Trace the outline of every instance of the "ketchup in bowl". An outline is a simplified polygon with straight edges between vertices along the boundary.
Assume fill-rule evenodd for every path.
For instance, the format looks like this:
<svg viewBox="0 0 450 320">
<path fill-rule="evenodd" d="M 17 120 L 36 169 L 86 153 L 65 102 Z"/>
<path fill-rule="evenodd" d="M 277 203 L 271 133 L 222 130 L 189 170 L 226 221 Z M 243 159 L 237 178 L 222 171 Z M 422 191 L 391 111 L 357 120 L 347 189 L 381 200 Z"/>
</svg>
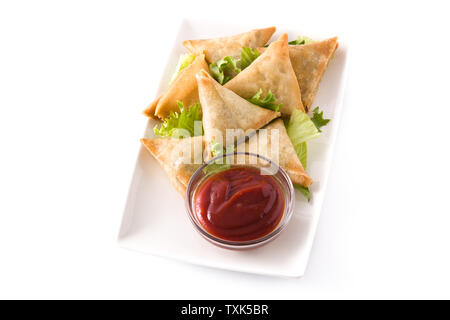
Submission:
<svg viewBox="0 0 450 320">
<path fill-rule="evenodd" d="M 283 216 L 285 201 L 283 192 L 278 182 L 270 175 L 262 175 L 258 168 L 243 166 L 228 169 L 211 175 L 202 182 L 194 196 L 193 206 L 197 219 L 207 232 L 219 238 L 230 241 L 249 241 L 261 238 L 273 231 L 280 222 Z"/>
</svg>

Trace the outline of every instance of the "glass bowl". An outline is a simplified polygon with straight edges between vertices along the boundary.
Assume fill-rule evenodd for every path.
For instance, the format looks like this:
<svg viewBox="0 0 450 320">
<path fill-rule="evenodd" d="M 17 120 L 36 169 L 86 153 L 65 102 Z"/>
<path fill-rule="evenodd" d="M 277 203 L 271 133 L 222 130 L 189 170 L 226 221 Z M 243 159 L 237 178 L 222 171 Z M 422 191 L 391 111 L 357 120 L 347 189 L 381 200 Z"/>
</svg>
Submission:
<svg viewBox="0 0 450 320">
<path fill-rule="evenodd" d="M 185 204 L 188 215 L 196 230 L 207 240 L 220 247 L 230 249 L 247 249 L 257 247 L 267 243 L 277 237 L 288 224 L 293 214 L 295 195 L 293 185 L 287 173 L 279 166 L 270 160 L 260 155 L 246 152 L 237 152 L 218 156 L 208 161 L 195 171 L 188 184 L 185 199 Z M 199 221 L 195 211 L 194 200 L 198 189 L 207 178 L 214 174 L 223 170 L 242 166 L 258 168 L 261 174 L 270 174 L 279 185 L 283 193 L 285 202 L 284 209 L 281 219 L 277 226 L 269 233 L 257 239 L 245 241 L 232 241 L 220 238 L 208 232 Z"/>
</svg>

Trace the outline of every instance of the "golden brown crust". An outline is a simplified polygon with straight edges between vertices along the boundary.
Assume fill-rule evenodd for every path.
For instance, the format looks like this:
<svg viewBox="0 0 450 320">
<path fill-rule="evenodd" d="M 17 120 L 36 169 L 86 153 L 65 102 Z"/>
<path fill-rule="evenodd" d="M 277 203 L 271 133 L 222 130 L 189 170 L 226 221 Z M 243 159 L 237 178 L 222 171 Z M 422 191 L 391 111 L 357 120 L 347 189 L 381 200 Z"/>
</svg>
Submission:
<svg viewBox="0 0 450 320">
<path fill-rule="evenodd" d="M 267 94 L 269 90 L 275 95 L 276 99 L 275 103 L 282 104 L 280 111 L 283 116 L 288 116 L 296 109 L 304 110 L 301 100 L 300 88 L 289 58 L 289 51 L 288 47 L 287 34 L 283 34 L 278 40 L 274 42 L 249 66 L 241 72 L 234 78 L 224 85 L 225 87 L 233 91 L 245 99 L 249 99 L 255 95 L 259 89 L 263 89 L 263 97 Z"/>
<path fill-rule="evenodd" d="M 270 27 L 268 28 L 251 30 L 251 31 L 231 36 L 210 39 L 188 40 L 184 41 L 183 44 L 190 52 L 197 55 L 200 54 L 204 54 L 208 63 L 214 62 L 226 56 L 232 56 L 236 57 L 240 55 L 241 50 L 244 46 L 252 48 L 256 48 L 262 46 L 264 46 L 274 33 L 276 29 L 275 27 Z"/>
<path fill-rule="evenodd" d="M 335 37 L 324 41 L 312 43 L 307 45 L 295 46 L 290 46 L 289 52 L 292 64 L 301 89 L 302 97 L 307 110 L 311 107 L 318 89 L 321 80 L 330 60 L 338 45 L 337 37 Z"/>
<path fill-rule="evenodd" d="M 199 96 L 202 107 L 203 117 L 203 126 L 205 134 L 206 147 L 210 156 L 210 142 L 213 140 L 218 141 L 215 135 L 219 133 L 225 146 L 226 132 L 227 129 L 242 129 L 241 134 L 235 135 L 237 139 L 241 138 L 255 130 L 260 128 L 272 120 L 280 116 L 280 112 L 275 112 L 255 105 L 242 98 L 230 90 L 226 89 L 217 82 L 205 71 L 201 71 L 197 76 L 199 91 Z"/>
<path fill-rule="evenodd" d="M 294 184 L 298 184 L 306 187 L 312 184 L 312 180 L 305 171 L 297 155 L 288 135 L 284 124 L 281 119 L 277 119 L 262 129 L 266 129 L 268 137 L 267 141 L 259 141 L 259 132 L 255 138 L 249 140 L 246 144 L 247 151 L 258 150 L 258 153 L 274 161 L 275 161 L 278 156 L 278 163 L 288 174 Z M 273 130 L 278 130 L 279 141 L 278 155 L 272 154 L 272 141 L 271 137 L 274 135 Z"/>
<path fill-rule="evenodd" d="M 177 190 L 179 192 L 184 196 L 185 191 L 189 181 L 194 172 L 201 166 L 203 149 L 203 137 L 201 136 L 181 139 L 169 138 L 152 138 L 148 139 L 144 138 L 140 140 L 146 148 L 158 161 L 168 176 L 171 182 Z"/>
<path fill-rule="evenodd" d="M 300 88 L 303 104 L 307 112 L 310 109 L 313 103 L 321 80 L 331 58 L 338 46 L 337 36 L 329 39 L 322 41 L 304 45 L 293 45 L 289 46 L 289 56 Z M 258 52 L 264 52 L 266 48 L 258 48 Z"/>
<path fill-rule="evenodd" d="M 156 107 L 160 100 L 163 95 L 163 94 L 159 95 L 142 113 L 148 117 L 155 119 L 158 119 L 155 114 Z"/>
<path fill-rule="evenodd" d="M 154 114 L 160 118 L 164 119 L 169 116 L 171 112 L 179 112 L 177 101 L 183 102 L 184 106 L 187 107 L 198 102 L 199 103 L 197 83 L 195 76 L 196 73 L 203 69 L 208 71 L 208 65 L 207 65 L 203 55 L 200 55 L 195 58 L 193 62 L 183 70 L 180 73 L 171 84 L 166 92 L 162 95 L 154 108 L 155 108 Z M 153 107 L 152 103 L 151 107 Z"/>
</svg>

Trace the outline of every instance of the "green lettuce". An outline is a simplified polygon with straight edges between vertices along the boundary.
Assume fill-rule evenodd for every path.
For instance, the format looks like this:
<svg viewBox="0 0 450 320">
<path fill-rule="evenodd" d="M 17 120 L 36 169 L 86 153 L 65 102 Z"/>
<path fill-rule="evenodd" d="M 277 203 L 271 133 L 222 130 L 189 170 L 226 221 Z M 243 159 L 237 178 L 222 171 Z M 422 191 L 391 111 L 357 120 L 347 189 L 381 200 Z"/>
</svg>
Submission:
<svg viewBox="0 0 450 320">
<path fill-rule="evenodd" d="M 300 40 L 292 40 L 294 41 L 289 41 L 288 44 L 291 45 L 301 45 L 305 44 L 305 41 L 304 40 L 298 41 Z"/>
<path fill-rule="evenodd" d="M 230 168 L 230 165 L 227 163 L 223 163 L 223 158 L 218 158 L 220 159 L 216 159 L 213 163 L 211 163 L 203 169 L 204 173 L 209 175 L 210 174 L 219 172 Z M 224 148 L 222 144 L 217 142 L 216 143 L 214 139 L 210 141 L 210 148 L 213 158 L 218 157 L 224 154 Z"/>
<path fill-rule="evenodd" d="M 253 104 L 260 106 L 264 108 L 269 109 L 275 111 L 279 111 L 279 110 L 282 105 L 283 104 L 275 104 L 275 102 L 276 98 L 271 91 L 272 90 L 269 90 L 265 98 L 261 98 L 262 93 L 262 89 L 258 89 L 260 90 L 251 98 L 247 100 Z"/>
<path fill-rule="evenodd" d="M 259 57 L 259 52 L 255 49 L 254 49 L 247 47 L 243 47 L 241 51 L 240 68 L 243 70 L 251 64 L 255 59 Z"/>
<path fill-rule="evenodd" d="M 305 168 L 306 170 L 307 162 L 307 144 L 305 141 L 294 146 L 294 148 L 299 159 L 304 169 Z"/>
<path fill-rule="evenodd" d="M 311 195 L 310 191 L 308 187 L 306 187 L 299 185 L 294 185 L 294 188 L 298 189 L 305 197 L 309 203 L 310 199 L 311 201 Z"/>
<path fill-rule="evenodd" d="M 289 121 L 286 126 L 287 133 L 293 145 L 299 159 L 305 169 L 307 165 L 307 144 L 306 142 L 321 135 L 321 128 L 327 124 L 331 119 L 323 119 L 323 111 L 319 113 L 319 107 L 316 107 L 313 111 L 313 117 L 311 118 L 305 113 L 299 110 L 295 110 L 292 114 Z M 294 185 L 295 188 L 301 191 L 301 192 L 309 202 L 311 198 L 309 188 L 298 185 Z"/>
<path fill-rule="evenodd" d="M 230 56 L 227 56 L 222 59 L 210 64 L 209 68 L 211 74 L 216 81 L 223 85 L 231 79 L 231 78 L 242 70 L 236 65 L 238 61 L 234 58 Z"/>
<path fill-rule="evenodd" d="M 215 157 L 223 155 L 223 145 L 217 142 L 214 141 L 216 140 L 212 140 L 210 144 L 211 148 L 211 152 L 214 158 Z"/>
<path fill-rule="evenodd" d="M 195 121 L 201 121 L 202 117 L 200 103 L 195 104 L 186 109 L 181 101 L 176 101 L 180 109 L 180 112 L 171 112 L 169 116 L 164 121 L 158 129 L 157 124 L 154 128 L 155 134 L 164 137 L 177 137 L 175 138 L 185 137 L 188 132 L 190 136 L 194 136 L 194 125 Z"/>
<path fill-rule="evenodd" d="M 314 43 L 315 41 L 312 39 L 308 37 L 304 36 L 298 36 L 297 39 L 293 40 L 288 42 L 288 44 L 293 45 L 298 45 Z M 269 45 L 267 44 L 263 47 L 267 48 Z"/>
<path fill-rule="evenodd" d="M 314 40 L 306 36 L 300 36 L 296 39 L 298 40 L 296 41 L 303 42 L 303 44 L 310 44 L 315 42 Z"/>
<path fill-rule="evenodd" d="M 259 55 L 258 51 L 244 46 L 241 50 L 241 58 L 237 59 L 231 56 L 227 56 L 217 61 L 210 64 L 209 67 L 210 72 L 214 79 L 223 85 L 234 77 L 244 69 L 250 65 Z"/>
<path fill-rule="evenodd" d="M 327 124 L 331 119 L 323 119 L 323 111 L 319 113 L 319 107 L 316 107 L 313 111 L 313 117 L 311 118 L 305 113 L 299 110 L 294 110 L 286 127 L 287 132 L 299 158 L 302 163 L 303 167 L 306 168 L 306 164 L 307 152 L 306 142 L 310 140 L 319 136 L 321 132 L 321 128 Z"/>
<path fill-rule="evenodd" d="M 315 41 L 308 37 L 304 36 L 298 36 L 296 40 L 290 41 L 287 43 L 290 45 L 301 45 L 308 44 L 316 42 Z M 263 47 L 267 47 L 270 45 L 268 44 Z"/>
<path fill-rule="evenodd" d="M 173 75 L 169 83 L 169 84 L 173 82 L 180 72 L 192 63 L 195 58 L 195 55 L 191 54 L 184 54 L 182 55 L 181 55 L 177 64 L 175 73 Z"/>
<path fill-rule="evenodd" d="M 302 111 L 297 109 L 293 111 L 287 126 L 287 132 L 294 146 L 294 148 L 298 145 L 302 143 L 310 140 L 321 135 L 319 131 L 314 123 L 307 114 Z"/>
<path fill-rule="evenodd" d="M 296 38 L 298 39 L 288 42 L 289 45 L 301 45 L 308 44 L 316 42 L 315 41 L 308 37 L 304 36 L 300 36 Z"/>
<path fill-rule="evenodd" d="M 313 116 L 311 119 L 312 121 L 315 125 L 319 132 L 321 132 L 321 128 L 326 125 L 327 125 L 330 120 L 331 119 L 324 119 L 323 116 L 323 111 L 321 112 L 319 112 L 319 107 L 316 107 L 313 111 Z"/>
</svg>

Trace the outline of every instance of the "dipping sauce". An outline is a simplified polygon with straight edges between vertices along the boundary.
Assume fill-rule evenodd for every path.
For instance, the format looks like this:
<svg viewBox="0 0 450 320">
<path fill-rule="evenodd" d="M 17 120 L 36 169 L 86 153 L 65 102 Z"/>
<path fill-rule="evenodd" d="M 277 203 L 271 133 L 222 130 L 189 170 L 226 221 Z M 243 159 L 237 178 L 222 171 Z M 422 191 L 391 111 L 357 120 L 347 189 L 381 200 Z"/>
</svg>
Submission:
<svg viewBox="0 0 450 320">
<path fill-rule="evenodd" d="M 268 234 L 275 229 L 281 220 L 284 210 L 285 200 L 283 192 L 277 181 L 270 175 L 261 175 L 260 170 L 256 168 L 243 166 L 229 169 L 213 174 L 202 182 L 194 197 L 194 210 L 199 221 L 206 231 L 215 236 L 230 241 L 246 241 L 258 239 Z"/>
</svg>

